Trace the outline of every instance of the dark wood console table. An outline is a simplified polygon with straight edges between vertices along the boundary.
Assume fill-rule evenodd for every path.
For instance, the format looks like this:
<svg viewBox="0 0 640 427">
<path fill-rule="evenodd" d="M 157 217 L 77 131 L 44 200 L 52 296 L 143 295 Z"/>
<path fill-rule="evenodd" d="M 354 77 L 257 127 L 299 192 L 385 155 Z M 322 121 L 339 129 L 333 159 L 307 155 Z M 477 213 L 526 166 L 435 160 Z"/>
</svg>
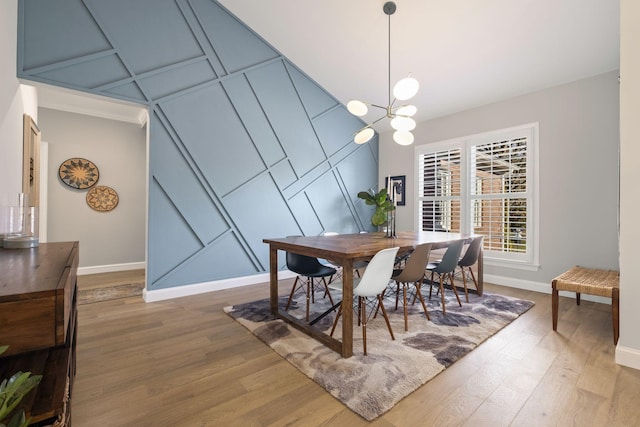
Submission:
<svg viewBox="0 0 640 427">
<path fill-rule="evenodd" d="M 8 378 L 18 371 L 29 371 L 43 376 L 39 385 L 24 398 L 20 405 L 35 426 L 70 426 L 71 398 L 76 369 L 75 362 L 77 311 L 76 305 L 78 254 L 78 242 L 44 243 L 38 247 L 27 249 L 0 249 L 0 345 L 9 345 L 8 350 L 0 358 L 0 378 Z"/>
</svg>

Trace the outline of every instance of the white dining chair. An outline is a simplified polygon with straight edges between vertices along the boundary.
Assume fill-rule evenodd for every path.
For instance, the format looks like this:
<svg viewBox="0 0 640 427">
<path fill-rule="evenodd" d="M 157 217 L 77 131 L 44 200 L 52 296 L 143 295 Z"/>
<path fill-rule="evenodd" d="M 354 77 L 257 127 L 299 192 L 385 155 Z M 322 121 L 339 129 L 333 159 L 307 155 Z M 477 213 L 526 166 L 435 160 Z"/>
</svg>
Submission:
<svg viewBox="0 0 640 427">
<path fill-rule="evenodd" d="M 353 285 L 354 287 L 353 292 L 354 298 L 357 297 L 359 319 L 362 326 L 363 346 L 364 354 L 367 355 L 366 338 L 366 329 L 368 317 L 376 313 L 379 308 L 382 312 L 392 339 L 395 340 L 389 319 L 383 303 L 382 294 L 386 288 L 392 276 L 395 262 L 395 258 L 399 248 L 395 247 L 382 250 L 375 254 L 367 266 L 364 272 L 360 278 L 354 278 Z M 342 314 L 344 299 L 340 306 L 332 327 L 330 335 L 332 336 L 336 328 L 338 321 Z M 334 282 L 329 285 L 332 289 L 338 289 L 342 290 L 342 282 Z M 367 313 L 367 305 L 369 305 L 373 308 Z"/>
</svg>

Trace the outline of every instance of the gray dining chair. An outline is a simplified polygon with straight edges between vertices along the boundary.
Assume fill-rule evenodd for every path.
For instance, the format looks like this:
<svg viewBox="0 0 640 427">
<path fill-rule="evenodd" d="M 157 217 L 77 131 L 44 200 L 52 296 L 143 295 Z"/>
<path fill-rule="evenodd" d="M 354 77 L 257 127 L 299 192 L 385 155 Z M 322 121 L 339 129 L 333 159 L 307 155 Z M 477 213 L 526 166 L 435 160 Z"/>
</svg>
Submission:
<svg viewBox="0 0 640 427">
<path fill-rule="evenodd" d="M 467 273 L 469 273 L 475 285 L 477 291 L 478 287 L 478 283 L 473 271 L 472 266 L 476 264 L 478 260 L 483 241 L 483 236 L 479 236 L 472 239 L 468 246 L 466 251 L 457 263 L 461 270 L 466 301 L 467 303 L 469 302 L 467 282 Z"/>
<path fill-rule="evenodd" d="M 431 272 L 429 298 L 431 299 L 433 284 L 434 286 L 434 275 L 437 275 L 439 280 L 439 291 L 441 295 L 442 309 L 443 315 L 446 315 L 444 287 L 444 280 L 448 277 L 452 288 L 459 305 L 462 306 L 454 281 L 454 272 L 457 267 L 464 242 L 464 240 L 458 240 L 449 244 L 445 252 L 441 261 L 434 263 L 428 263 L 426 269 L 427 271 Z"/>
<path fill-rule="evenodd" d="M 415 292 L 422 305 L 427 320 L 431 320 L 424 300 L 420 290 L 425 276 L 425 270 L 429 260 L 429 256 L 432 246 L 431 242 L 417 246 L 409 256 L 405 262 L 403 269 L 394 270 L 392 277 L 396 284 L 396 303 L 395 308 L 398 309 L 398 305 L 400 289 L 402 285 L 404 316 L 405 331 L 408 331 L 407 291 L 410 284 L 415 284 Z"/>
</svg>

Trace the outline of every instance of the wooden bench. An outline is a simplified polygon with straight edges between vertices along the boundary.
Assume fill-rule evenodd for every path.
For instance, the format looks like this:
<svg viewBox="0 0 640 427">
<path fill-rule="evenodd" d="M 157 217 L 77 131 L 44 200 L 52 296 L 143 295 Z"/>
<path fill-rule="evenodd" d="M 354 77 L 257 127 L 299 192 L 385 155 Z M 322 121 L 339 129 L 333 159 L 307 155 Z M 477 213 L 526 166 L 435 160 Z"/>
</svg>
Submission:
<svg viewBox="0 0 640 427">
<path fill-rule="evenodd" d="M 613 335 L 614 344 L 617 344 L 619 336 L 619 271 L 595 269 L 576 266 L 557 277 L 552 280 L 552 313 L 553 331 L 557 330 L 559 298 L 559 291 L 568 291 L 576 293 L 576 304 L 580 306 L 580 294 L 583 293 L 598 296 L 611 297 L 612 313 Z"/>
</svg>

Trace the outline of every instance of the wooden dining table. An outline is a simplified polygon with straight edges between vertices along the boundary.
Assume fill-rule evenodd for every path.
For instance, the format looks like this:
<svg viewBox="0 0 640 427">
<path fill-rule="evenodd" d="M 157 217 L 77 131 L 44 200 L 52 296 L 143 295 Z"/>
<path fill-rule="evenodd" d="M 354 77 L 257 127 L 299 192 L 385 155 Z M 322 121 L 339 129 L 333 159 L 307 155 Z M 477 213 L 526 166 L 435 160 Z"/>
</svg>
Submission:
<svg viewBox="0 0 640 427">
<path fill-rule="evenodd" d="M 305 320 L 293 316 L 279 307 L 278 300 L 278 251 L 285 251 L 338 262 L 342 269 L 343 301 L 351 301 L 353 297 L 353 266 L 355 262 L 369 260 L 379 251 L 386 248 L 399 247 L 399 254 L 410 253 L 418 244 L 431 243 L 433 249 L 446 247 L 453 241 L 463 239 L 469 242 L 475 235 L 454 233 L 421 231 L 417 232 L 398 232 L 395 237 L 387 237 L 384 232 L 314 236 L 303 236 L 263 239 L 263 242 L 269 245 L 270 262 L 270 308 L 273 315 L 291 324 L 345 357 L 351 357 L 353 353 L 353 313 L 352 304 L 343 304 L 342 340 L 335 339 Z M 478 294 L 483 295 L 483 256 L 481 251 L 478 260 Z"/>
</svg>

